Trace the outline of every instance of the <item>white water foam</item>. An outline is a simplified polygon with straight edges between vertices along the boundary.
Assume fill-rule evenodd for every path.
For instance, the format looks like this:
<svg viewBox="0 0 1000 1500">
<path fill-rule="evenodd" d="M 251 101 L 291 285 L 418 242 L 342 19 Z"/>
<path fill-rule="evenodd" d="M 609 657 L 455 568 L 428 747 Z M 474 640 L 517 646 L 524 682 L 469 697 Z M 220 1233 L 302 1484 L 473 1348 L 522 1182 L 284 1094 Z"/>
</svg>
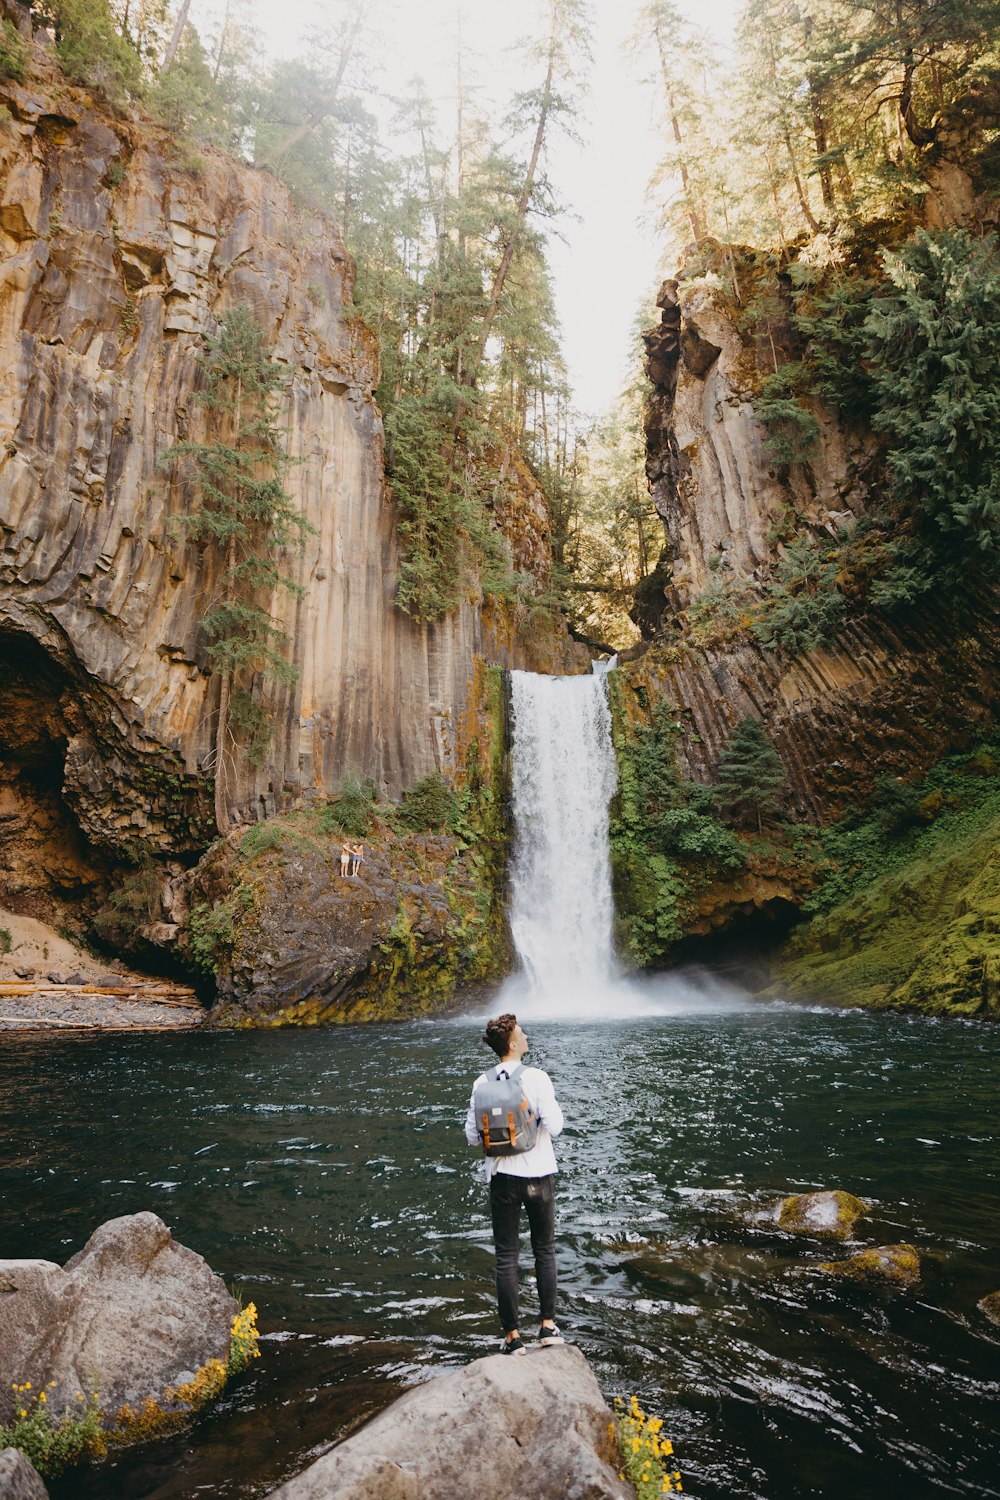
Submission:
<svg viewBox="0 0 1000 1500">
<path fill-rule="evenodd" d="M 625 979 L 614 953 L 614 918 L 609 841 L 609 805 L 616 789 L 617 767 L 612 743 L 607 674 L 613 664 L 596 664 L 592 676 L 554 677 L 517 671 L 511 673 L 513 726 L 512 796 L 515 836 L 511 875 L 510 924 L 522 969 L 505 984 L 498 1004 L 528 1019 L 593 1020 L 741 1009 L 749 1002 L 745 993 L 701 971 Z"/>
</svg>

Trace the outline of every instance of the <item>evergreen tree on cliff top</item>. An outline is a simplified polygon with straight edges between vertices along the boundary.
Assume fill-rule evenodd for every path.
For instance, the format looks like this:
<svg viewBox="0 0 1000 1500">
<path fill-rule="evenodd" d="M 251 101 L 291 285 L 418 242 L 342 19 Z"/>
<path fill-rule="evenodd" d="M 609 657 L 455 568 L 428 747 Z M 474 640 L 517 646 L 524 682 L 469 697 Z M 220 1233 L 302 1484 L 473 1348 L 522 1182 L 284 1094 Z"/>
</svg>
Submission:
<svg viewBox="0 0 1000 1500">
<path fill-rule="evenodd" d="M 738 721 L 719 760 L 716 776 L 716 796 L 721 806 L 738 822 L 756 821 L 758 832 L 762 832 L 764 819 L 776 811 L 788 779 L 780 758 L 762 724 L 753 716 L 746 716 Z"/>
<path fill-rule="evenodd" d="M 888 460 L 894 498 L 905 521 L 915 529 L 931 562 L 953 570 L 974 558 L 993 577 L 1000 575 L 1000 283 L 1000 251 L 995 235 L 977 239 L 961 229 L 931 234 L 922 231 L 899 253 L 884 256 L 890 285 L 875 301 L 866 324 L 867 352 L 877 400 L 875 427 L 889 434 L 893 443 Z"/>
<path fill-rule="evenodd" d="M 209 339 L 203 366 L 204 385 L 197 398 L 206 410 L 211 437 L 203 442 L 183 442 L 172 447 L 164 457 L 194 503 L 191 509 L 173 518 L 173 527 L 204 547 L 218 568 L 214 594 L 201 623 L 209 640 L 207 653 L 221 680 L 214 758 L 216 820 L 221 833 L 229 827 L 228 804 L 238 733 L 250 765 L 260 764 L 270 739 L 270 717 L 251 693 L 255 680 L 295 681 L 297 670 L 280 651 L 286 637 L 267 608 L 278 590 L 303 595 L 304 589 L 280 570 L 280 551 L 301 545 L 313 528 L 293 503 L 283 483 L 292 460 L 286 452 L 276 404 L 283 384 L 281 367 L 269 356 L 260 327 L 249 308 L 242 304 L 224 316 L 218 335 Z"/>
</svg>

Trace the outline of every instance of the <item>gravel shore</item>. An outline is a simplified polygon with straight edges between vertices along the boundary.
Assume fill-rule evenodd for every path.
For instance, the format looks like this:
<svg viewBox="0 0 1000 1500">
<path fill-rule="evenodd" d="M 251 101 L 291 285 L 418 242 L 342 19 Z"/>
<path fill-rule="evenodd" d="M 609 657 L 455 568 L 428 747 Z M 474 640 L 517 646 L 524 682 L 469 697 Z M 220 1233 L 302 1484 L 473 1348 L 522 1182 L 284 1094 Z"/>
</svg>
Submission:
<svg viewBox="0 0 1000 1500">
<path fill-rule="evenodd" d="M 188 1029 L 202 1024 L 204 1017 L 202 1008 L 159 1003 L 154 1000 L 132 1000 L 117 996 L 62 993 L 58 995 L 36 993 L 17 997 L 0 996 L 0 1031 L 26 1030 L 115 1029 Z"/>
</svg>

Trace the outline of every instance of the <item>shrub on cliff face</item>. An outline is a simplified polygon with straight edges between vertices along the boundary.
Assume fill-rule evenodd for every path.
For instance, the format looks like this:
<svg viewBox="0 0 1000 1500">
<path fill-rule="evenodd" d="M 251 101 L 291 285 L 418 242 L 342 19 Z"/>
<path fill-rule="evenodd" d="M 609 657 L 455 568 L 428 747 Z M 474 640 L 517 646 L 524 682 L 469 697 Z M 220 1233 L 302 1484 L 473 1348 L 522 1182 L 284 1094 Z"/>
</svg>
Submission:
<svg viewBox="0 0 1000 1500">
<path fill-rule="evenodd" d="M 832 636 L 845 616 L 846 602 L 838 583 L 842 554 L 833 544 L 810 535 L 799 536 L 787 547 L 778 564 L 772 584 L 766 596 L 764 614 L 752 624 L 755 635 L 767 646 L 781 645 L 795 652 L 814 649 Z"/>
<path fill-rule="evenodd" d="M 0 79 L 9 79 L 19 83 L 23 81 L 27 55 L 27 49 L 16 28 L 10 21 L 4 19 L 0 25 Z"/>
<path fill-rule="evenodd" d="M 405 826 L 418 831 L 439 831 L 448 826 L 453 814 L 454 795 L 446 779 L 438 772 L 432 772 L 403 793 L 397 819 Z"/>
</svg>

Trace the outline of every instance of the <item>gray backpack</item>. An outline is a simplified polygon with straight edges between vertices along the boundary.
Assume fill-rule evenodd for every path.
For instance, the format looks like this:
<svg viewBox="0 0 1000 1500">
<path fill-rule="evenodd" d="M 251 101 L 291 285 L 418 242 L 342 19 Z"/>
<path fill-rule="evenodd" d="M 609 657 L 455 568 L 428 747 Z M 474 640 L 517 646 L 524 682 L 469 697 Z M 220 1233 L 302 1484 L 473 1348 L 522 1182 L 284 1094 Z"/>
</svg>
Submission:
<svg viewBox="0 0 1000 1500">
<path fill-rule="evenodd" d="M 525 1153 L 535 1145 L 539 1127 L 538 1118 L 524 1094 L 520 1081 L 525 1065 L 519 1064 L 510 1071 L 508 1078 L 487 1077 L 475 1087 L 473 1104 L 478 1129 L 485 1155 L 493 1158 Z"/>
</svg>

